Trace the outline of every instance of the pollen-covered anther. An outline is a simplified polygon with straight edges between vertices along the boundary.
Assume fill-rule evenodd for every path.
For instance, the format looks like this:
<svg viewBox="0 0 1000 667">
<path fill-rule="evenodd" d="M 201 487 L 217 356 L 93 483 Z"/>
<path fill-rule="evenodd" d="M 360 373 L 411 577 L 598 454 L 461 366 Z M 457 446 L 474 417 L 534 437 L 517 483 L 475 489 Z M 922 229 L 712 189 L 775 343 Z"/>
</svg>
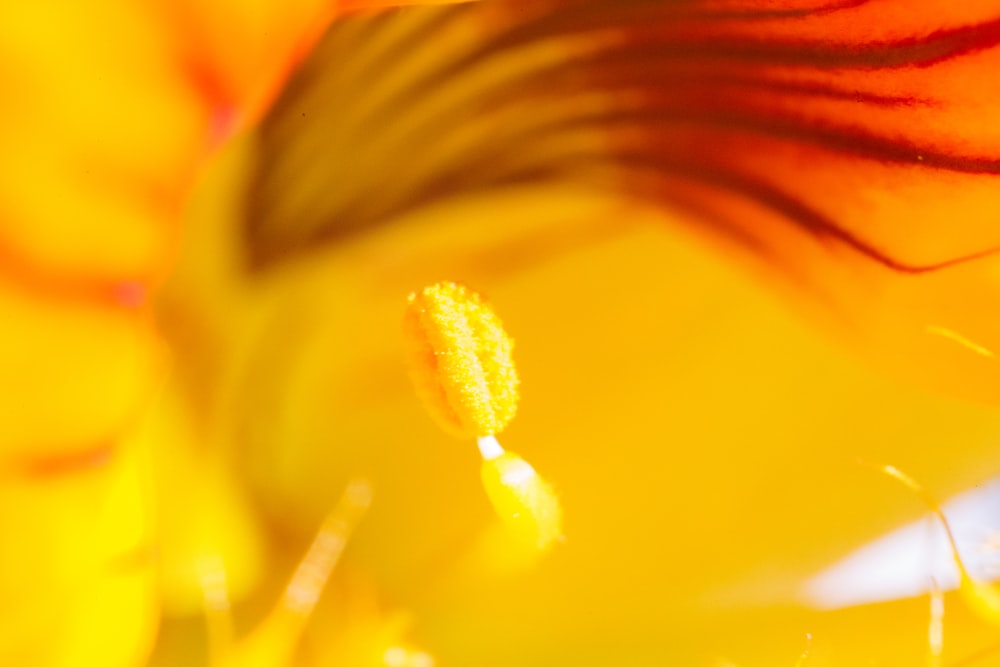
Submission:
<svg viewBox="0 0 1000 667">
<path fill-rule="evenodd" d="M 518 378 L 512 359 L 513 341 L 505 331 L 499 318 L 479 295 L 466 287 L 450 282 L 441 282 L 410 295 L 404 321 L 404 332 L 412 378 L 419 394 L 434 417 L 450 432 L 461 437 L 478 437 L 499 433 L 515 415 L 518 398 Z"/>
</svg>

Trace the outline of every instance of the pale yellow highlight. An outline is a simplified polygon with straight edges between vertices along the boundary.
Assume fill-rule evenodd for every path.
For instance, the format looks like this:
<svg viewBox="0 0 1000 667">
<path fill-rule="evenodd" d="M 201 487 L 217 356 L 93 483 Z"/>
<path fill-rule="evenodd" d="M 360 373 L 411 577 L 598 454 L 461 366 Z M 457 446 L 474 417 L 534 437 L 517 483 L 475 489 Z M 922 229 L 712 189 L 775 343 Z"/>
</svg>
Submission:
<svg viewBox="0 0 1000 667">
<path fill-rule="evenodd" d="M 977 343 L 958 333 L 946 327 L 935 325 L 927 325 L 925 328 L 928 334 L 940 336 L 954 342 L 976 354 L 995 360 L 995 353 L 990 349 Z"/>
<path fill-rule="evenodd" d="M 516 454 L 507 451 L 503 455 L 483 461 L 482 478 L 487 494 L 496 511 L 517 538 L 541 550 L 549 549 L 563 537 L 562 524 L 562 510 L 557 496 L 549 484 L 535 471 L 533 467 Z"/>
</svg>

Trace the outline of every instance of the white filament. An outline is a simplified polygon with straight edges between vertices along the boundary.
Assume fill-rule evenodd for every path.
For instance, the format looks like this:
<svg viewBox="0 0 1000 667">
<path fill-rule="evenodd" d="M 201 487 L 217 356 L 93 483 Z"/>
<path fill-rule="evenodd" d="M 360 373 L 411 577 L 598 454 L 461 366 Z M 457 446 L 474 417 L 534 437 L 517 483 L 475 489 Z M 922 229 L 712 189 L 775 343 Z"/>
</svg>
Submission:
<svg viewBox="0 0 1000 667">
<path fill-rule="evenodd" d="M 505 452 L 501 445 L 493 435 L 479 437 L 477 440 L 478 447 L 483 459 L 487 461 L 495 459 L 503 455 Z"/>
</svg>

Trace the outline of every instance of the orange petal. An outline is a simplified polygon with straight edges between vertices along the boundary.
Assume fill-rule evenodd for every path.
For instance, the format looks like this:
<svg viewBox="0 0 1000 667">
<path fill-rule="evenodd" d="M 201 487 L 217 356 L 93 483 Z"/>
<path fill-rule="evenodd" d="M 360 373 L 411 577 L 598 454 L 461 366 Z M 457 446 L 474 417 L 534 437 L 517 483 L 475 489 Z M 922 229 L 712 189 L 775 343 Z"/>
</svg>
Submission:
<svg viewBox="0 0 1000 667">
<path fill-rule="evenodd" d="M 0 11 L 0 78 L 9 94 L 0 121 L 0 135 L 6 148 L 0 167 L 0 242 L 4 259 L 3 272 L 19 278 L 26 273 L 60 277 L 65 281 L 98 281 L 147 280 L 162 273 L 169 254 L 174 214 L 199 156 L 207 117 L 171 62 L 164 37 L 152 18 L 137 6 L 115 0 L 102 0 L 84 7 L 73 3 L 5 5 Z"/>
<path fill-rule="evenodd" d="M 986 350 L 1000 348 L 1000 330 L 987 314 L 1000 293 L 994 260 L 1000 237 L 992 218 L 1000 203 L 1000 130 L 993 120 L 1000 109 L 1000 91 L 984 84 L 1000 66 L 1000 3 L 921 3 L 860 1 L 615 3 L 581 0 L 525 4 L 512 0 L 460 8 L 431 8 L 367 22 L 364 44 L 346 26 L 333 31 L 263 125 L 263 158 L 254 185 L 246 236 L 261 265 L 339 239 L 438 200 L 521 184 L 574 182 L 628 193 L 671 209 L 688 223 L 777 267 L 882 363 L 931 385 L 1000 402 L 1000 369 L 961 346 L 926 331 L 948 329 Z"/>
</svg>

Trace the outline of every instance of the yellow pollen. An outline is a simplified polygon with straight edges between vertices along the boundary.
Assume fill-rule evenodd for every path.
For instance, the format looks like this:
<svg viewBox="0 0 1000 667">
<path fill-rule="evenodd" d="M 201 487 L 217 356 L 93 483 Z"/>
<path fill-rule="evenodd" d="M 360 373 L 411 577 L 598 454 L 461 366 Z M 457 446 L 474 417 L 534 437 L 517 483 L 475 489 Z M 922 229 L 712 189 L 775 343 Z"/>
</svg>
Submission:
<svg viewBox="0 0 1000 667">
<path fill-rule="evenodd" d="M 499 433 L 515 415 L 518 398 L 518 378 L 512 359 L 513 341 L 504 330 L 500 319 L 477 293 L 451 282 L 441 282 L 410 295 L 404 319 L 404 334 L 411 374 L 418 393 L 431 413 L 447 431 L 461 437 L 477 437 Z"/>
<path fill-rule="evenodd" d="M 545 480 L 537 474 L 533 467 L 516 454 L 505 452 L 497 456 L 485 459 L 482 465 L 482 479 L 488 496 L 496 511 L 516 536 L 540 550 L 545 550 L 562 539 L 562 510 L 556 494 Z"/>
</svg>

